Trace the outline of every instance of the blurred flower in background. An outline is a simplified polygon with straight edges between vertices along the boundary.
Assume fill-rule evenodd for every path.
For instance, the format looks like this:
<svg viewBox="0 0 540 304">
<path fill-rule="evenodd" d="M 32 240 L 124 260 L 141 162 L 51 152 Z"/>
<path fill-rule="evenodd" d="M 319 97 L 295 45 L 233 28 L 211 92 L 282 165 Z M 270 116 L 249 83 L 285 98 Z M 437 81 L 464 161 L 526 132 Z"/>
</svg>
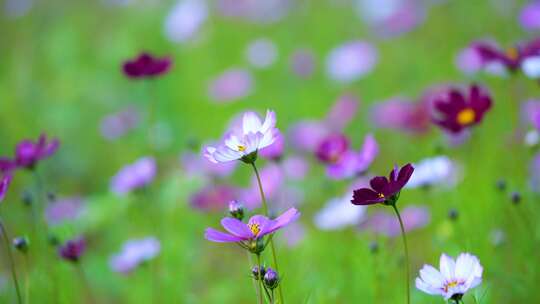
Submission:
<svg viewBox="0 0 540 304">
<path fill-rule="evenodd" d="M 182 166 L 186 173 L 192 176 L 201 176 L 210 178 L 219 177 L 224 177 L 228 176 L 233 173 L 237 165 L 237 162 L 215 163 L 211 162 L 205 157 L 204 157 L 202 152 L 198 153 L 187 151 L 181 155 L 180 159 Z"/>
<path fill-rule="evenodd" d="M 216 102 L 231 102 L 246 97 L 252 92 L 254 80 L 252 75 L 248 70 L 237 68 L 230 68 L 225 71 L 213 79 L 210 83 L 208 89 L 208 93 L 211 99 Z"/>
<path fill-rule="evenodd" d="M 344 196 L 330 199 L 322 209 L 315 214 L 314 219 L 315 226 L 322 230 L 336 230 L 345 228 L 348 226 L 352 226 L 360 224 L 365 219 L 367 206 L 356 206 L 351 204 L 350 202 L 352 198 L 352 193 L 348 193 Z"/>
<path fill-rule="evenodd" d="M 65 260 L 72 262 L 78 262 L 83 255 L 86 251 L 86 242 L 85 238 L 81 236 L 81 237 L 66 241 L 63 245 L 61 245 L 58 249 L 59 256 Z"/>
<path fill-rule="evenodd" d="M 119 195 L 125 195 L 132 191 L 149 185 L 154 179 L 157 171 L 156 162 L 153 157 L 144 157 L 139 159 L 134 163 L 124 167 L 112 178 L 110 186 L 111 187 L 111 191 Z"/>
<path fill-rule="evenodd" d="M 6 0 L 4 3 L 4 12 L 8 17 L 15 18 L 23 17 L 24 16 L 30 11 L 34 4 L 34 0 Z"/>
<path fill-rule="evenodd" d="M 129 240 L 125 242 L 120 252 L 112 256 L 109 260 L 109 264 L 112 270 L 123 274 L 127 274 L 131 272 L 140 265 L 154 258 L 159 254 L 161 247 L 159 240 L 154 237 L 145 237 L 147 238 Z"/>
<path fill-rule="evenodd" d="M 519 15 L 519 22 L 522 27 L 527 30 L 531 31 L 540 29 L 540 1 L 534 0 L 526 4 L 522 9 Z"/>
<path fill-rule="evenodd" d="M 396 97 L 375 104 L 371 109 L 370 116 L 372 123 L 379 128 L 385 128 L 415 134 L 421 134 L 427 132 L 431 123 L 431 119 L 430 102 L 424 98 L 416 102 L 398 97 Z"/>
<path fill-rule="evenodd" d="M 165 20 L 164 30 L 166 36 L 171 42 L 182 43 L 195 39 L 200 32 L 202 27 L 208 18 L 208 8 L 206 2 L 202 0 L 180 0 L 170 11 Z"/>
<path fill-rule="evenodd" d="M 172 59 L 168 57 L 164 57 L 160 58 L 154 56 L 148 53 L 143 52 L 133 59 L 125 61 L 122 66 L 123 71 L 126 76 L 133 79 L 150 78 L 159 76 L 167 73 L 172 65 Z"/>
<path fill-rule="evenodd" d="M 415 170 L 405 188 L 413 188 L 433 186 L 441 185 L 447 187 L 454 187 L 460 178 L 459 170 L 456 163 L 446 156 L 438 156 L 424 159 L 419 162 L 414 164 Z"/>
<path fill-rule="evenodd" d="M 45 210 L 45 217 L 46 221 L 49 226 L 53 226 L 61 224 L 67 221 L 72 221 L 76 220 L 80 218 L 84 211 L 84 200 L 79 197 L 68 197 L 64 198 L 58 199 L 48 204 Z"/>
<path fill-rule="evenodd" d="M 238 191 L 236 188 L 228 185 L 217 185 L 209 184 L 190 196 L 189 201 L 191 206 L 196 209 L 203 211 L 209 212 L 216 211 L 222 211 L 227 205 L 231 200 L 237 199 Z"/>
<path fill-rule="evenodd" d="M 360 229 L 366 229 L 376 234 L 381 234 L 390 237 L 396 237 L 400 235 L 400 225 L 396 216 L 391 213 L 383 211 L 379 211 L 369 216 L 364 222 L 359 225 Z M 406 207 L 401 211 L 401 215 L 406 233 L 407 232 L 422 228 L 429 224 L 431 218 L 430 213 L 427 207 L 410 205 Z"/>
<path fill-rule="evenodd" d="M 12 159 L 5 157 L 0 158 L 0 168 L 4 173 L 18 168 L 23 168 L 33 170 L 39 161 L 47 158 L 53 155 L 58 149 L 60 144 L 59 140 L 55 138 L 51 140 L 48 139 L 46 134 L 42 133 L 37 142 L 27 139 L 21 140 L 17 145 L 15 149 L 15 157 Z"/>
<path fill-rule="evenodd" d="M 217 0 L 216 5 L 218 13 L 226 17 L 231 17 L 238 18 L 256 23 L 274 23 L 279 21 L 287 15 L 294 1 L 292 0 L 267 0 L 263 1 L 243 0 Z"/>
<path fill-rule="evenodd" d="M 126 107 L 127 108 L 116 113 L 110 114 L 103 118 L 100 125 L 100 129 L 102 136 L 106 139 L 111 141 L 120 138 L 133 129 L 137 127 L 141 119 L 139 111 L 133 106 Z"/>
<path fill-rule="evenodd" d="M 267 38 L 258 38 L 248 44 L 245 52 L 246 58 L 250 65 L 256 68 L 263 69 L 270 67 L 276 60 L 278 56 L 278 51 L 277 47 L 273 41 Z"/>
<path fill-rule="evenodd" d="M 289 62 L 290 68 L 293 73 L 299 77 L 304 78 L 309 78 L 314 73 L 316 65 L 316 60 L 312 50 L 305 48 L 301 48 L 294 51 L 290 57 Z"/>
<path fill-rule="evenodd" d="M 371 72 L 375 67 L 378 60 L 378 53 L 375 47 L 367 42 L 361 41 L 349 41 L 333 49 L 328 55 L 326 61 L 326 70 L 329 78 L 337 82 L 344 83 L 346 84 L 354 81 Z"/>
</svg>

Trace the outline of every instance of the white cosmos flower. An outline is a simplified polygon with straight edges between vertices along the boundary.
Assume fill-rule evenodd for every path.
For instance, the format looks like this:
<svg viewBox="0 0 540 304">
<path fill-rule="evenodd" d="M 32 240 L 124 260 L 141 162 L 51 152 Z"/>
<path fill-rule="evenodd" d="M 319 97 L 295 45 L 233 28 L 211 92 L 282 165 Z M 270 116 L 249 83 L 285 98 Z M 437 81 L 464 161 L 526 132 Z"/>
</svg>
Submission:
<svg viewBox="0 0 540 304">
<path fill-rule="evenodd" d="M 426 265 L 419 271 L 420 276 L 416 278 L 416 287 L 420 290 L 431 295 L 441 295 L 447 300 L 453 297 L 459 298 L 469 290 L 477 286 L 481 283 L 483 269 L 479 262 L 478 258 L 468 253 L 461 253 L 455 261 L 446 254 L 441 255 L 440 260 L 440 272 L 430 265 Z"/>
<path fill-rule="evenodd" d="M 357 206 L 350 203 L 351 199 L 350 193 L 343 197 L 334 198 L 328 201 L 325 207 L 316 214 L 314 218 L 314 222 L 317 227 L 322 230 L 336 230 L 344 228 L 348 226 L 359 224 L 365 216 L 366 212 L 366 206 Z"/>
<path fill-rule="evenodd" d="M 405 188 L 414 188 L 433 185 L 443 184 L 447 186 L 454 186 L 457 182 L 459 178 L 459 169 L 455 162 L 454 162 L 446 156 L 435 156 L 437 157 L 427 158 L 415 164 L 415 170 L 411 178 Z"/>
<path fill-rule="evenodd" d="M 220 163 L 241 159 L 245 156 L 271 145 L 274 142 L 279 131 L 275 128 L 276 122 L 275 112 L 267 110 L 266 116 L 263 123 L 255 112 L 245 112 L 242 118 L 242 125 L 234 128 L 225 138 L 223 142 L 217 147 L 210 146 L 206 148 L 204 154 L 211 162 Z"/>
<path fill-rule="evenodd" d="M 526 58 L 522 64 L 522 69 L 525 75 L 530 78 L 535 79 L 536 79 L 540 78 L 540 56 L 534 56 L 532 57 Z"/>
</svg>

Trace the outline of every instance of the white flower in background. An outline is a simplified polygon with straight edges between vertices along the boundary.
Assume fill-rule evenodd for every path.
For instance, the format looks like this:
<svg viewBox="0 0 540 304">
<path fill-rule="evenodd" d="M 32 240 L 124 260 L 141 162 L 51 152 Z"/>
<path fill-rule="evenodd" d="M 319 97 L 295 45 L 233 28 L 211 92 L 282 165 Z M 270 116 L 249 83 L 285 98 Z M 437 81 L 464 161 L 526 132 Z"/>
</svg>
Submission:
<svg viewBox="0 0 540 304">
<path fill-rule="evenodd" d="M 467 291 L 479 285 L 482 281 L 482 275 L 483 269 L 479 262 L 478 258 L 468 253 L 461 253 L 455 262 L 449 255 L 443 254 L 440 258 L 440 271 L 429 265 L 424 265 L 419 274 L 420 276 L 416 278 L 416 287 L 420 290 L 431 295 L 441 295 L 447 300 L 451 299 L 460 300 Z"/>
<path fill-rule="evenodd" d="M 261 149 L 271 145 L 275 141 L 279 130 L 275 128 L 276 122 L 276 117 L 273 111 L 268 110 L 264 122 L 262 122 L 257 114 L 253 112 L 245 112 L 242 118 L 242 125 L 234 128 L 225 138 L 223 142 L 216 147 L 210 146 L 206 148 L 204 154 L 211 162 L 218 163 L 226 162 L 236 160 L 243 160 L 251 154 Z"/>
<path fill-rule="evenodd" d="M 450 187 L 455 185 L 459 178 L 458 166 L 446 156 L 437 156 L 435 157 L 425 159 L 415 164 L 415 171 L 405 187 L 408 188 L 416 188 L 424 186 L 432 186 L 442 184 Z"/>
<path fill-rule="evenodd" d="M 339 198 L 334 198 L 328 201 L 324 208 L 319 211 L 314 217 L 314 222 L 317 227 L 322 230 L 336 230 L 359 224 L 366 215 L 366 206 L 357 206 L 350 203 L 352 195 L 348 194 L 346 196 Z"/>
<path fill-rule="evenodd" d="M 178 2 L 165 19 L 165 33 L 167 38 L 171 41 L 180 43 L 185 42 L 195 37 L 199 33 L 200 29 L 208 17 L 208 9 L 206 3 L 201 0 L 183 0 Z"/>
<path fill-rule="evenodd" d="M 540 136 L 539 132 L 535 129 L 531 129 L 533 130 L 529 130 L 525 135 L 524 140 L 525 145 L 529 147 L 533 147 L 537 145 L 540 141 Z"/>
<path fill-rule="evenodd" d="M 261 38 L 253 41 L 247 46 L 246 52 L 246 56 L 248 61 L 253 67 L 262 69 L 270 67 L 276 60 L 278 55 L 278 51 L 276 45 L 269 39 L 265 38 Z"/>
<path fill-rule="evenodd" d="M 536 79 L 540 78 L 540 56 L 532 56 L 534 57 L 529 57 L 523 61 L 522 65 L 522 69 L 525 75 L 530 78 Z"/>
<path fill-rule="evenodd" d="M 326 63 L 327 74 L 332 80 L 343 83 L 349 83 L 356 80 L 372 71 L 374 68 L 378 60 L 378 54 L 376 48 L 372 45 L 363 41 L 350 41 L 337 47 L 331 51 L 327 58 Z"/>
</svg>

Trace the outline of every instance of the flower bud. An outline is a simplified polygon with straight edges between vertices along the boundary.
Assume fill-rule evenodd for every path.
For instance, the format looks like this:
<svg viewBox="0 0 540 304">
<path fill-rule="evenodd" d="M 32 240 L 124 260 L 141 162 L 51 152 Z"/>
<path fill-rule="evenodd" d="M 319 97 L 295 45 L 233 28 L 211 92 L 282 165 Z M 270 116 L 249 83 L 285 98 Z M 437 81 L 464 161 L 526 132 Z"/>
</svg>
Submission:
<svg viewBox="0 0 540 304">
<path fill-rule="evenodd" d="M 18 250 L 24 253 L 26 253 L 28 250 L 29 246 L 29 242 L 27 238 L 25 237 L 17 237 L 13 239 L 13 246 Z"/>
<path fill-rule="evenodd" d="M 448 216 L 450 220 L 454 221 L 458 219 L 459 215 L 459 213 L 457 209 L 453 208 L 451 208 L 448 213 Z"/>
<path fill-rule="evenodd" d="M 234 200 L 229 203 L 229 212 L 231 216 L 241 221 L 243 220 L 244 216 L 244 207 L 238 201 Z"/>
<path fill-rule="evenodd" d="M 519 192 L 515 191 L 511 193 L 511 202 L 514 204 L 519 204 L 521 201 L 521 194 Z"/>
<path fill-rule="evenodd" d="M 501 179 L 497 180 L 496 184 L 496 188 L 501 191 L 501 192 L 506 190 L 507 185 L 505 180 L 504 179 Z"/>
<path fill-rule="evenodd" d="M 21 196 L 21 199 L 24 205 L 27 206 L 31 206 L 33 202 L 33 197 L 31 192 L 27 190 L 23 191 L 23 192 Z"/>
<path fill-rule="evenodd" d="M 279 278 L 278 273 L 271 268 L 268 268 L 264 276 L 263 281 L 266 287 L 270 289 L 275 289 L 279 284 Z"/>
<path fill-rule="evenodd" d="M 369 249 L 372 254 L 376 254 L 379 250 L 379 246 L 378 242 L 374 241 L 371 241 L 369 244 Z"/>
<path fill-rule="evenodd" d="M 252 271 L 253 278 L 256 280 L 259 280 L 259 278 L 263 278 L 266 272 L 266 271 L 264 267 L 265 266 L 261 266 L 259 271 L 259 267 L 258 266 L 254 266 L 251 271 Z"/>
</svg>

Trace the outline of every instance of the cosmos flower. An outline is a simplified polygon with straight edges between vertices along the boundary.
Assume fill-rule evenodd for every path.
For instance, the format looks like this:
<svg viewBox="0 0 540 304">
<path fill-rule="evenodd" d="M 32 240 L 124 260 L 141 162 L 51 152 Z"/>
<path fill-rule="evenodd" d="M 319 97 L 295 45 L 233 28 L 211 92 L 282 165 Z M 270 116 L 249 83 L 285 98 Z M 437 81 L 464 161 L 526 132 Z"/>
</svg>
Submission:
<svg viewBox="0 0 540 304">
<path fill-rule="evenodd" d="M 235 199 L 238 194 L 238 190 L 232 186 L 226 185 L 217 185 L 209 184 L 190 196 L 189 201 L 191 206 L 196 209 L 203 211 L 218 211 L 223 210 L 224 207 L 227 206 L 228 202 Z"/>
<path fill-rule="evenodd" d="M 540 1 L 534 0 L 524 6 L 521 11 L 519 15 L 519 22 L 522 27 L 527 30 L 540 30 Z"/>
<path fill-rule="evenodd" d="M 522 69 L 524 74 L 528 77 L 532 79 L 540 79 L 540 52 L 538 55 L 529 57 L 524 60 L 522 64 Z"/>
<path fill-rule="evenodd" d="M 383 176 L 376 176 L 370 180 L 370 184 L 371 188 L 361 188 L 353 192 L 353 198 L 350 203 L 357 205 L 369 205 L 378 203 L 382 203 L 391 205 L 395 204 L 401 190 L 408 182 L 414 171 L 414 167 L 410 164 L 407 164 L 398 170 L 397 166 L 391 171 L 388 178 Z"/>
<path fill-rule="evenodd" d="M 278 56 L 278 52 L 277 47 L 273 41 L 267 38 L 259 38 L 249 43 L 246 49 L 246 58 L 249 63 L 255 68 L 264 69 L 270 67 L 276 60 Z"/>
<path fill-rule="evenodd" d="M 398 131 L 404 131 L 410 133 L 419 134 L 424 133 L 429 130 L 431 120 L 430 109 L 430 104 L 425 100 L 421 100 L 416 102 L 397 97 L 395 97 L 376 104 L 371 108 L 371 113 L 370 117 L 375 125 L 380 128 L 386 128 Z"/>
<path fill-rule="evenodd" d="M 170 41 L 178 43 L 184 43 L 196 38 L 201 29 L 208 17 L 208 8 L 206 2 L 202 0 L 180 0 L 171 10 L 165 19 L 164 30 L 166 36 Z"/>
<path fill-rule="evenodd" d="M 327 176 L 333 179 L 342 179 L 354 177 L 365 172 L 375 159 L 379 150 L 378 145 L 373 135 L 369 134 L 365 138 L 361 149 L 357 151 L 350 149 L 344 152 L 335 162 L 327 164 L 326 170 Z"/>
<path fill-rule="evenodd" d="M 249 220 L 247 224 L 234 218 L 227 217 L 221 220 L 222 227 L 229 232 L 226 233 L 211 228 L 207 228 L 205 232 L 205 239 L 215 242 L 237 242 L 255 241 L 262 238 L 267 235 L 271 234 L 280 229 L 297 220 L 300 215 L 297 209 L 291 208 L 275 219 L 270 219 L 261 215 L 252 216 Z"/>
<path fill-rule="evenodd" d="M 250 163 L 254 161 L 257 155 L 257 151 L 273 144 L 279 131 L 275 128 L 276 122 L 275 112 L 268 110 L 263 123 L 255 112 L 245 112 L 242 119 L 242 127 L 233 128 L 222 143 L 216 147 L 210 146 L 206 147 L 204 155 L 212 162 L 217 163 L 239 160 Z"/>
<path fill-rule="evenodd" d="M 318 146 L 315 152 L 316 157 L 323 163 L 335 163 L 339 161 L 341 157 L 349 148 L 349 140 L 345 135 L 341 134 L 333 134 L 325 138 L 324 138 Z"/>
<path fill-rule="evenodd" d="M 352 94 L 344 94 L 339 96 L 330 109 L 324 121 L 325 124 L 329 129 L 337 131 L 342 130 L 355 118 L 358 111 L 359 105 L 359 101 L 357 97 Z"/>
<path fill-rule="evenodd" d="M 60 144 L 58 139 L 53 139 L 49 141 L 46 134 L 41 134 L 37 142 L 27 139 L 20 141 L 17 145 L 15 151 L 15 158 L 14 160 L 4 157 L 0 159 L 0 170 L 3 172 L 9 172 L 17 168 L 26 168 L 32 171 L 39 161 L 49 157 L 56 152 Z"/>
<path fill-rule="evenodd" d="M 288 179 L 293 180 L 303 180 L 309 171 L 310 167 L 309 162 L 301 156 L 291 156 L 286 158 L 282 162 L 282 168 L 285 175 Z"/>
<path fill-rule="evenodd" d="M 398 219 L 393 214 L 382 211 L 378 211 L 368 217 L 365 221 L 360 224 L 360 229 L 366 229 L 375 233 L 391 237 L 397 237 L 400 233 L 400 225 Z M 430 222 L 431 218 L 429 210 L 425 207 L 421 206 L 415 206 L 409 205 L 402 210 L 401 215 L 404 225 L 405 232 L 407 232 L 424 227 Z"/>
<path fill-rule="evenodd" d="M 0 201 L 1 203 L 4 199 L 10 184 L 12 179 L 12 176 L 9 174 L 4 174 L 0 180 Z"/>
<path fill-rule="evenodd" d="M 485 113 L 491 108 L 492 101 L 489 93 L 482 89 L 476 85 L 472 85 L 467 92 L 462 92 L 457 89 L 450 89 L 446 98 L 442 98 L 435 101 L 435 107 L 439 113 L 433 120 L 435 124 L 448 131 L 455 134 L 459 133 L 468 128 L 481 122 Z"/>
<path fill-rule="evenodd" d="M 356 225 L 362 222 L 366 214 L 366 207 L 362 206 L 358 207 L 351 204 L 350 205 L 351 197 L 350 193 L 344 196 L 330 199 L 322 209 L 315 214 L 314 221 L 316 227 L 322 230 L 338 230 L 350 226 Z"/>
<path fill-rule="evenodd" d="M 492 44 L 483 42 L 476 42 L 471 45 L 478 53 L 484 65 L 496 64 L 501 65 L 512 72 L 514 72 L 518 70 L 525 59 L 540 55 L 540 38 L 537 38 L 528 42 L 516 45 L 517 46 L 512 47 L 505 51 L 501 50 Z"/>
<path fill-rule="evenodd" d="M 371 72 L 374 68 L 378 60 L 378 56 L 377 49 L 369 43 L 362 41 L 349 41 L 331 51 L 326 60 L 326 68 L 329 78 L 337 82 L 344 83 L 350 83 Z"/>
<path fill-rule="evenodd" d="M 457 183 L 459 176 L 458 169 L 456 163 L 446 156 L 435 156 L 437 157 L 426 158 L 415 164 L 415 171 L 408 183 L 407 182 L 406 188 L 414 188 L 438 185 L 441 184 L 450 187 Z"/>
<path fill-rule="evenodd" d="M 124 195 L 136 189 L 138 189 L 148 185 L 154 180 L 156 173 L 156 160 L 152 157 L 144 157 L 139 159 L 134 163 L 124 167 L 112 178 L 110 188 L 111 186 L 111 191 L 120 195 Z"/>
<path fill-rule="evenodd" d="M 69 240 L 59 247 L 58 252 L 60 257 L 68 261 L 74 262 L 78 262 L 86 250 L 86 242 L 83 236 L 75 239 Z"/>
<path fill-rule="evenodd" d="M 164 74 L 168 72 L 172 65 L 172 61 L 170 57 L 165 57 L 159 58 L 152 55 L 148 53 L 143 52 L 134 59 L 125 61 L 122 66 L 123 71 L 126 76 L 133 79 L 151 78 L 159 76 Z"/>
<path fill-rule="evenodd" d="M 159 253 L 161 248 L 159 240 L 154 237 L 145 237 L 147 238 L 129 240 L 125 242 L 120 252 L 112 256 L 109 260 L 109 264 L 113 271 L 126 274 L 132 271 L 140 265 L 156 257 Z"/>
<path fill-rule="evenodd" d="M 440 271 L 429 265 L 424 265 L 416 279 L 416 287 L 420 290 L 431 295 L 441 295 L 446 300 L 452 299 L 457 301 L 461 299 L 464 294 L 469 290 L 479 285 L 482 281 L 482 275 L 483 269 L 479 262 L 478 258 L 468 253 L 462 253 L 455 260 L 445 254 L 441 255 L 440 262 Z"/>
<path fill-rule="evenodd" d="M 231 102 L 246 97 L 251 93 L 254 81 L 252 75 L 248 70 L 237 68 L 230 68 L 217 76 L 211 81 L 208 87 L 208 94 L 213 101 L 220 102 Z"/>
</svg>

